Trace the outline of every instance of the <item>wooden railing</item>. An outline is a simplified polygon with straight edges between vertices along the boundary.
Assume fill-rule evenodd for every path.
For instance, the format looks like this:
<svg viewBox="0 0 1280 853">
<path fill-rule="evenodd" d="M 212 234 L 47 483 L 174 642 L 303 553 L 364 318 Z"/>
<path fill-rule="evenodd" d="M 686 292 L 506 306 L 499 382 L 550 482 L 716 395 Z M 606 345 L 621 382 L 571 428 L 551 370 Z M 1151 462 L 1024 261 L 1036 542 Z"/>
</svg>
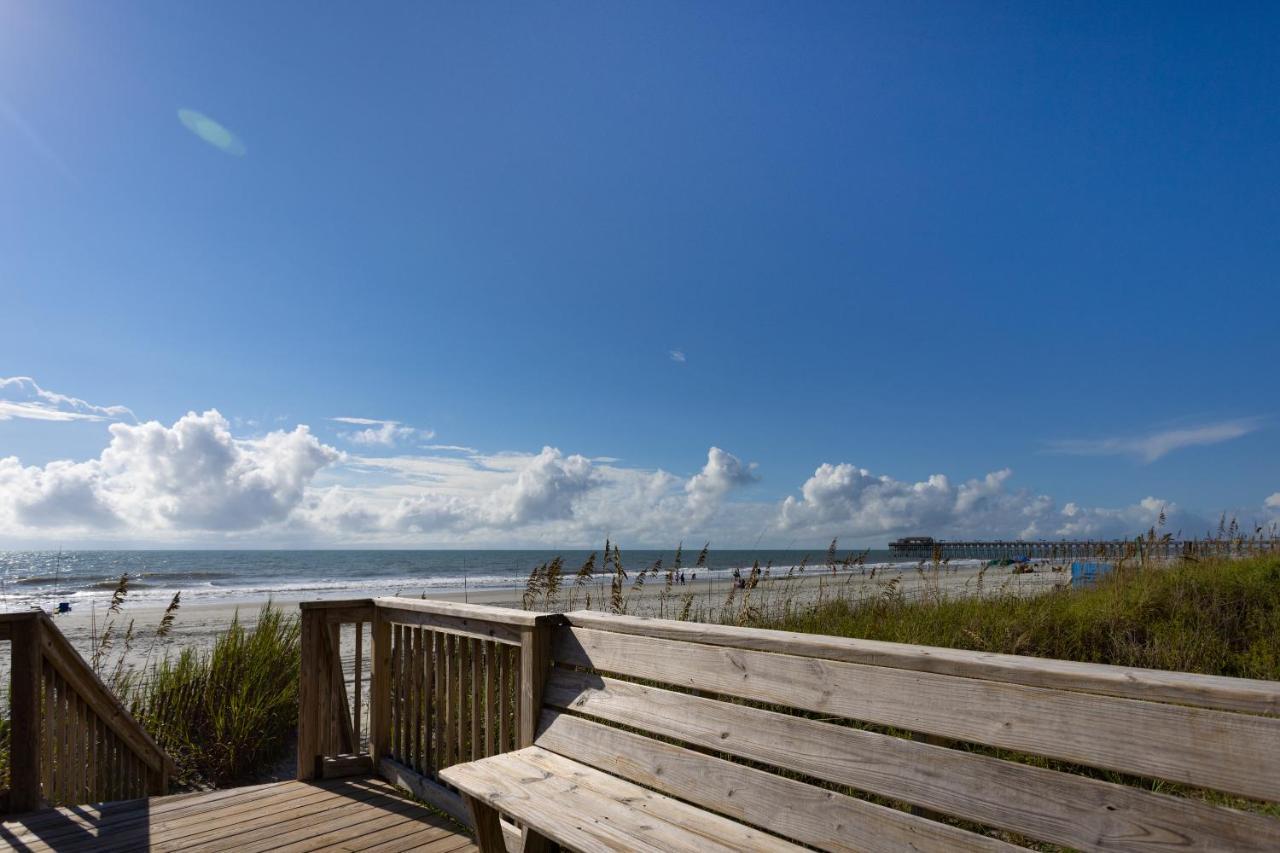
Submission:
<svg viewBox="0 0 1280 853">
<path fill-rule="evenodd" d="M 49 617 L 40 611 L 0 615 L 0 640 L 10 641 L 12 656 L 10 676 L 9 781 L 7 811 L 20 812 L 56 804 L 78 804 L 132 798 L 166 793 L 175 765 L 80 656 Z"/>
<path fill-rule="evenodd" d="M 550 628 L 560 617 L 511 609 L 398 598 L 302 603 L 302 660 L 299 722 L 298 779 L 324 778 L 375 772 L 463 821 L 470 821 L 462 799 L 438 778 L 438 770 L 453 764 L 498 754 L 532 743 L 541 698 L 540 687 L 549 659 Z"/>
<path fill-rule="evenodd" d="M 942 815 L 1076 849 L 1161 850 L 1171 837 L 1205 849 L 1278 849 L 1280 824 L 1275 818 L 1199 802 L 1179 786 L 1275 803 L 1280 799 L 1274 768 L 1280 757 L 1280 683 L 594 613 L 547 614 L 424 600 L 383 598 L 302 605 L 303 653 L 298 775 L 301 779 L 375 772 L 472 826 L 461 795 L 444 780 L 475 759 L 537 746 L 622 776 L 749 824 L 782 832 L 770 823 L 776 792 L 801 783 L 764 779 L 765 765 L 838 786 L 804 801 L 819 812 L 786 811 L 795 838 L 823 849 L 846 849 L 854 824 L 869 849 L 896 848 L 892 832 L 875 843 L 877 826 L 908 828 L 907 839 L 952 838 L 959 830 L 939 822 Z M 502 821 L 503 847 L 528 851 L 531 828 Z M 1099 777 L 1105 771 L 1162 781 L 1163 794 Z M 662 739 L 641 753 L 618 750 L 647 730 Z M 881 796 L 898 805 L 889 810 L 850 796 L 856 790 Z M 1025 755 L 1057 761 L 1049 770 Z"/>
</svg>

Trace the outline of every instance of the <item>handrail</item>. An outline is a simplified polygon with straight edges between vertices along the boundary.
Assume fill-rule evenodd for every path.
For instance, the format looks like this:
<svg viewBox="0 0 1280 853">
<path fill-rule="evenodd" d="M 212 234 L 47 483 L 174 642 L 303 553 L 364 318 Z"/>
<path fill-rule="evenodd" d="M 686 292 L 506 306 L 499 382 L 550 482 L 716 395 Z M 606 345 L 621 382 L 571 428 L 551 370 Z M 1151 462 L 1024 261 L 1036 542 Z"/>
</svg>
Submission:
<svg viewBox="0 0 1280 853">
<path fill-rule="evenodd" d="M 41 611 L 0 614 L 0 639 L 9 638 L 12 646 L 11 695 L 10 782 L 10 811 L 33 810 L 47 803 L 73 804 L 165 793 L 176 765 L 77 652 L 50 617 Z"/>
</svg>

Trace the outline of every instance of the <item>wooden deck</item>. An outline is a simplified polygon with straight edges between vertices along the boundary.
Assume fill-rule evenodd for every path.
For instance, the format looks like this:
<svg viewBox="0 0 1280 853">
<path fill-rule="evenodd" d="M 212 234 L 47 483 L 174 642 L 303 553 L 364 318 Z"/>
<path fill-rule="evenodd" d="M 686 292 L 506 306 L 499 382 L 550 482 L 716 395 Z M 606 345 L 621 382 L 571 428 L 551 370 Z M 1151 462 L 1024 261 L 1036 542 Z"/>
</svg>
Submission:
<svg viewBox="0 0 1280 853">
<path fill-rule="evenodd" d="M 446 853 L 477 850 L 471 839 L 446 820 L 424 808 L 381 779 L 362 777 L 314 782 L 291 781 L 216 791 L 36 811 L 0 824 L 0 848 L 27 851 L 214 851 L 388 851 L 423 851 L 427 853 Z"/>
</svg>

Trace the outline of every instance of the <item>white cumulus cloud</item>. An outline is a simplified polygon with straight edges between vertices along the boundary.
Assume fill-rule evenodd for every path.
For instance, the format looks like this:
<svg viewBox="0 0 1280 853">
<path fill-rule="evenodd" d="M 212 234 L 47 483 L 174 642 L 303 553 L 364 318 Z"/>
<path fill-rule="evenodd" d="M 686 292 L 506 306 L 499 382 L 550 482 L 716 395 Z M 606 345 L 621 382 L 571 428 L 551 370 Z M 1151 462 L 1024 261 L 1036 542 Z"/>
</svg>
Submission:
<svg viewBox="0 0 1280 853">
<path fill-rule="evenodd" d="M 922 481 L 905 482 L 846 463 L 820 465 L 801 488 L 801 497 L 790 496 L 782 502 L 777 523 L 782 530 L 817 533 L 830 531 L 854 538 L 882 538 L 917 533 L 950 538 L 1103 538 L 1133 536 L 1156 524 L 1163 509 L 1171 532 L 1184 524 L 1189 532 L 1203 522 L 1181 512 L 1174 503 L 1150 497 L 1130 506 L 1118 508 L 1086 508 L 1071 502 L 1059 508 L 1052 497 L 1009 488 L 1012 471 L 1004 469 L 956 484 L 944 474 L 935 474 Z"/>
<path fill-rule="evenodd" d="M 233 438 L 227 420 L 214 409 L 201 414 L 189 413 L 169 427 L 154 421 L 135 425 L 116 423 L 110 426 L 111 441 L 98 458 L 82 462 L 56 461 L 43 466 L 23 466 L 13 456 L 0 461 L 0 519 L 9 518 L 9 524 L 29 528 L 68 528 L 86 530 L 121 528 L 150 535 L 173 532 L 254 530 L 282 521 L 299 505 L 316 472 L 341 458 L 336 450 L 321 443 L 302 425 L 290 432 L 276 431 L 254 440 Z"/>
</svg>

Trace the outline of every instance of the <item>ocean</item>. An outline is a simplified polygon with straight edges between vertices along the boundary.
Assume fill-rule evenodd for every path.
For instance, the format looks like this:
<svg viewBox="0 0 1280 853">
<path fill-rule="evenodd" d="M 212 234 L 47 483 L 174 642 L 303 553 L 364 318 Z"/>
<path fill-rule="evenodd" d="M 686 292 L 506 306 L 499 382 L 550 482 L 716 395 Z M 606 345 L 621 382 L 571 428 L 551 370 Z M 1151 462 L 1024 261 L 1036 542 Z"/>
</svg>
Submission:
<svg viewBox="0 0 1280 853">
<path fill-rule="evenodd" d="M 106 601 L 123 573 L 130 577 L 128 601 L 142 605 L 164 605 L 180 590 L 184 604 L 261 602 L 271 598 L 292 600 L 428 594 L 523 586 L 532 568 L 559 555 L 564 558 L 566 574 L 573 575 L 592 552 L 588 550 L 87 550 L 79 551 L 0 551 L 0 602 L 7 611 L 39 606 L 48 609 L 63 601 L 87 607 L 90 601 Z M 821 565 L 825 559 L 824 551 L 742 549 L 710 551 L 706 569 L 691 569 L 699 554 L 696 548 L 683 554 L 684 571 L 715 577 L 729 576 L 735 568 L 746 570 L 757 560 L 784 572 L 808 556 L 810 565 Z M 623 550 L 622 563 L 630 574 L 650 567 L 660 558 L 668 569 L 675 554 L 670 550 Z M 871 550 L 866 565 L 895 561 L 887 550 Z"/>
</svg>

